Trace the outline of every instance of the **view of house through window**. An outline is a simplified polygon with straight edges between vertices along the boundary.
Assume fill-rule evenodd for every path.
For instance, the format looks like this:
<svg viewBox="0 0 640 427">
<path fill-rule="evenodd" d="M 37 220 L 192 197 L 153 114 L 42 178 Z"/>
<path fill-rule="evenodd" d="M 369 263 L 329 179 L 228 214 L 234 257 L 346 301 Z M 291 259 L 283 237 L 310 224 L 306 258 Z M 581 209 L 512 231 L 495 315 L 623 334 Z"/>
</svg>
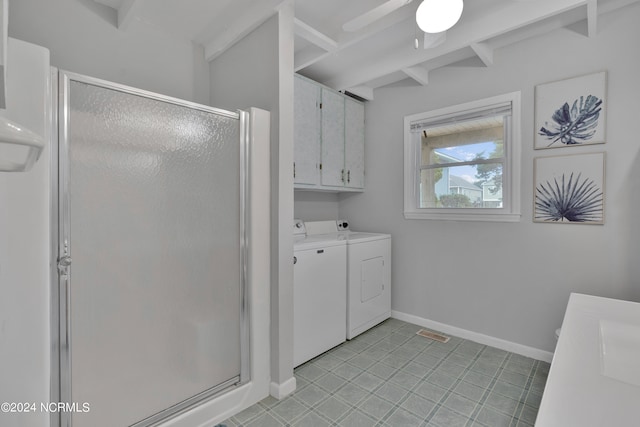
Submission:
<svg viewBox="0 0 640 427">
<path fill-rule="evenodd" d="M 448 124 L 422 127 L 414 136 L 420 138 L 420 163 L 419 208 L 503 208 L 502 190 L 503 186 L 503 172 L 505 167 L 504 120 L 503 115 L 495 115 Z"/>
<path fill-rule="evenodd" d="M 520 220 L 520 165 L 521 159 L 520 92 L 514 92 L 415 114 L 404 117 L 405 134 L 404 139 L 404 215 L 406 219 L 433 219 L 440 220 L 516 222 Z"/>
</svg>

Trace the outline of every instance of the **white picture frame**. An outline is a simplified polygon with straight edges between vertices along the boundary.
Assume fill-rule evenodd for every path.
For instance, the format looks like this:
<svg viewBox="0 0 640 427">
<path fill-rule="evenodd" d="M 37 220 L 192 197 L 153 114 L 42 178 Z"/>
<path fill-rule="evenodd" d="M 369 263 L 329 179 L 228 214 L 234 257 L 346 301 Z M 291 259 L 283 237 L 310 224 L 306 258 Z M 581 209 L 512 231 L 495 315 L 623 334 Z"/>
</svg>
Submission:
<svg viewBox="0 0 640 427">
<path fill-rule="evenodd" d="M 608 100 L 606 94 L 606 71 L 600 72 L 568 79 L 535 86 L 534 149 L 540 149 L 570 147 L 605 143 L 606 137 L 606 112 Z"/>
<path fill-rule="evenodd" d="M 562 155 L 558 156 L 539 157 L 534 159 L 534 194 L 533 221 L 545 223 L 604 224 L 605 186 L 605 153 L 600 151 L 595 153 Z"/>
</svg>

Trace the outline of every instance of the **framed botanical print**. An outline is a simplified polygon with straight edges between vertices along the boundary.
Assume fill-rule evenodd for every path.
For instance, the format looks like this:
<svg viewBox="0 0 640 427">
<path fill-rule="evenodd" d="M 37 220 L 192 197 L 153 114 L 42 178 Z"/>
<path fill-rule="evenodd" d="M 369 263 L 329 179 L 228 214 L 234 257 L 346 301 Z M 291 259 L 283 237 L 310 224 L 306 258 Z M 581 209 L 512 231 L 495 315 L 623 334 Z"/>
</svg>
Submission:
<svg viewBox="0 0 640 427">
<path fill-rule="evenodd" d="M 606 71 L 560 81 L 538 85 L 535 89 L 535 124 L 534 149 L 540 149 L 567 147 L 591 144 L 605 143 L 607 101 L 606 94 Z"/>
</svg>

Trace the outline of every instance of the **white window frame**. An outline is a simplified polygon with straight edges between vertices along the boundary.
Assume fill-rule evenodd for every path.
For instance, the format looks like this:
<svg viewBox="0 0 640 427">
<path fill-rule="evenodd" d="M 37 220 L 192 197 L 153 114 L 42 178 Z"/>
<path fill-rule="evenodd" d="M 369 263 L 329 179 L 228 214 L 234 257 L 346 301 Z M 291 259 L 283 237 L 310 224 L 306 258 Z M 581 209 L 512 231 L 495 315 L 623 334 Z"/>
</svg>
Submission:
<svg viewBox="0 0 640 427">
<path fill-rule="evenodd" d="M 518 91 L 426 112 L 404 116 L 404 219 L 428 219 L 466 221 L 515 222 L 521 221 L 521 200 L 520 196 L 521 182 L 521 93 Z M 419 196 L 420 170 L 420 143 L 412 136 L 411 125 L 416 123 L 452 119 L 477 111 L 489 109 L 493 106 L 507 103 L 511 102 L 511 116 L 508 126 L 504 126 L 507 131 L 505 142 L 505 166 L 503 172 L 503 208 L 419 208 Z"/>
</svg>

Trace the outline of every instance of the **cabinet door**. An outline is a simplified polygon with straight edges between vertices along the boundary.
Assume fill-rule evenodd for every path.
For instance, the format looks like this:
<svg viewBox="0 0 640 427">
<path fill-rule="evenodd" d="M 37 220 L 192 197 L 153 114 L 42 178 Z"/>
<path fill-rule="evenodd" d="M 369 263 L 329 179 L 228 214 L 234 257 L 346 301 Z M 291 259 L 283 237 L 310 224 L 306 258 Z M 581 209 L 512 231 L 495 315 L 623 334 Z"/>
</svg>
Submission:
<svg viewBox="0 0 640 427">
<path fill-rule="evenodd" d="M 319 108 L 320 88 L 312 83 L 297 76 L 294 80 L 294 184 L 319 184 L 320 142 L 320 112 Z"/>
<path fill-rule="evenodd" d="M 345 99 L 345 152 L 346 186 L 353 188 L 364 188 L 364 105 L 354 100 L 349 99 Z"/>
<path fill-rule="evenodd" d="M 345 113 L 345 98 L 341 95 L 322 88 L 322 132 L 321 137 L 322 157 L 321 184 L 327 186 L 336 186 L 343 187 L 346 179 L 346 174 L 344 164 L 345 122 L 344 111 Z"/>
</svg>

